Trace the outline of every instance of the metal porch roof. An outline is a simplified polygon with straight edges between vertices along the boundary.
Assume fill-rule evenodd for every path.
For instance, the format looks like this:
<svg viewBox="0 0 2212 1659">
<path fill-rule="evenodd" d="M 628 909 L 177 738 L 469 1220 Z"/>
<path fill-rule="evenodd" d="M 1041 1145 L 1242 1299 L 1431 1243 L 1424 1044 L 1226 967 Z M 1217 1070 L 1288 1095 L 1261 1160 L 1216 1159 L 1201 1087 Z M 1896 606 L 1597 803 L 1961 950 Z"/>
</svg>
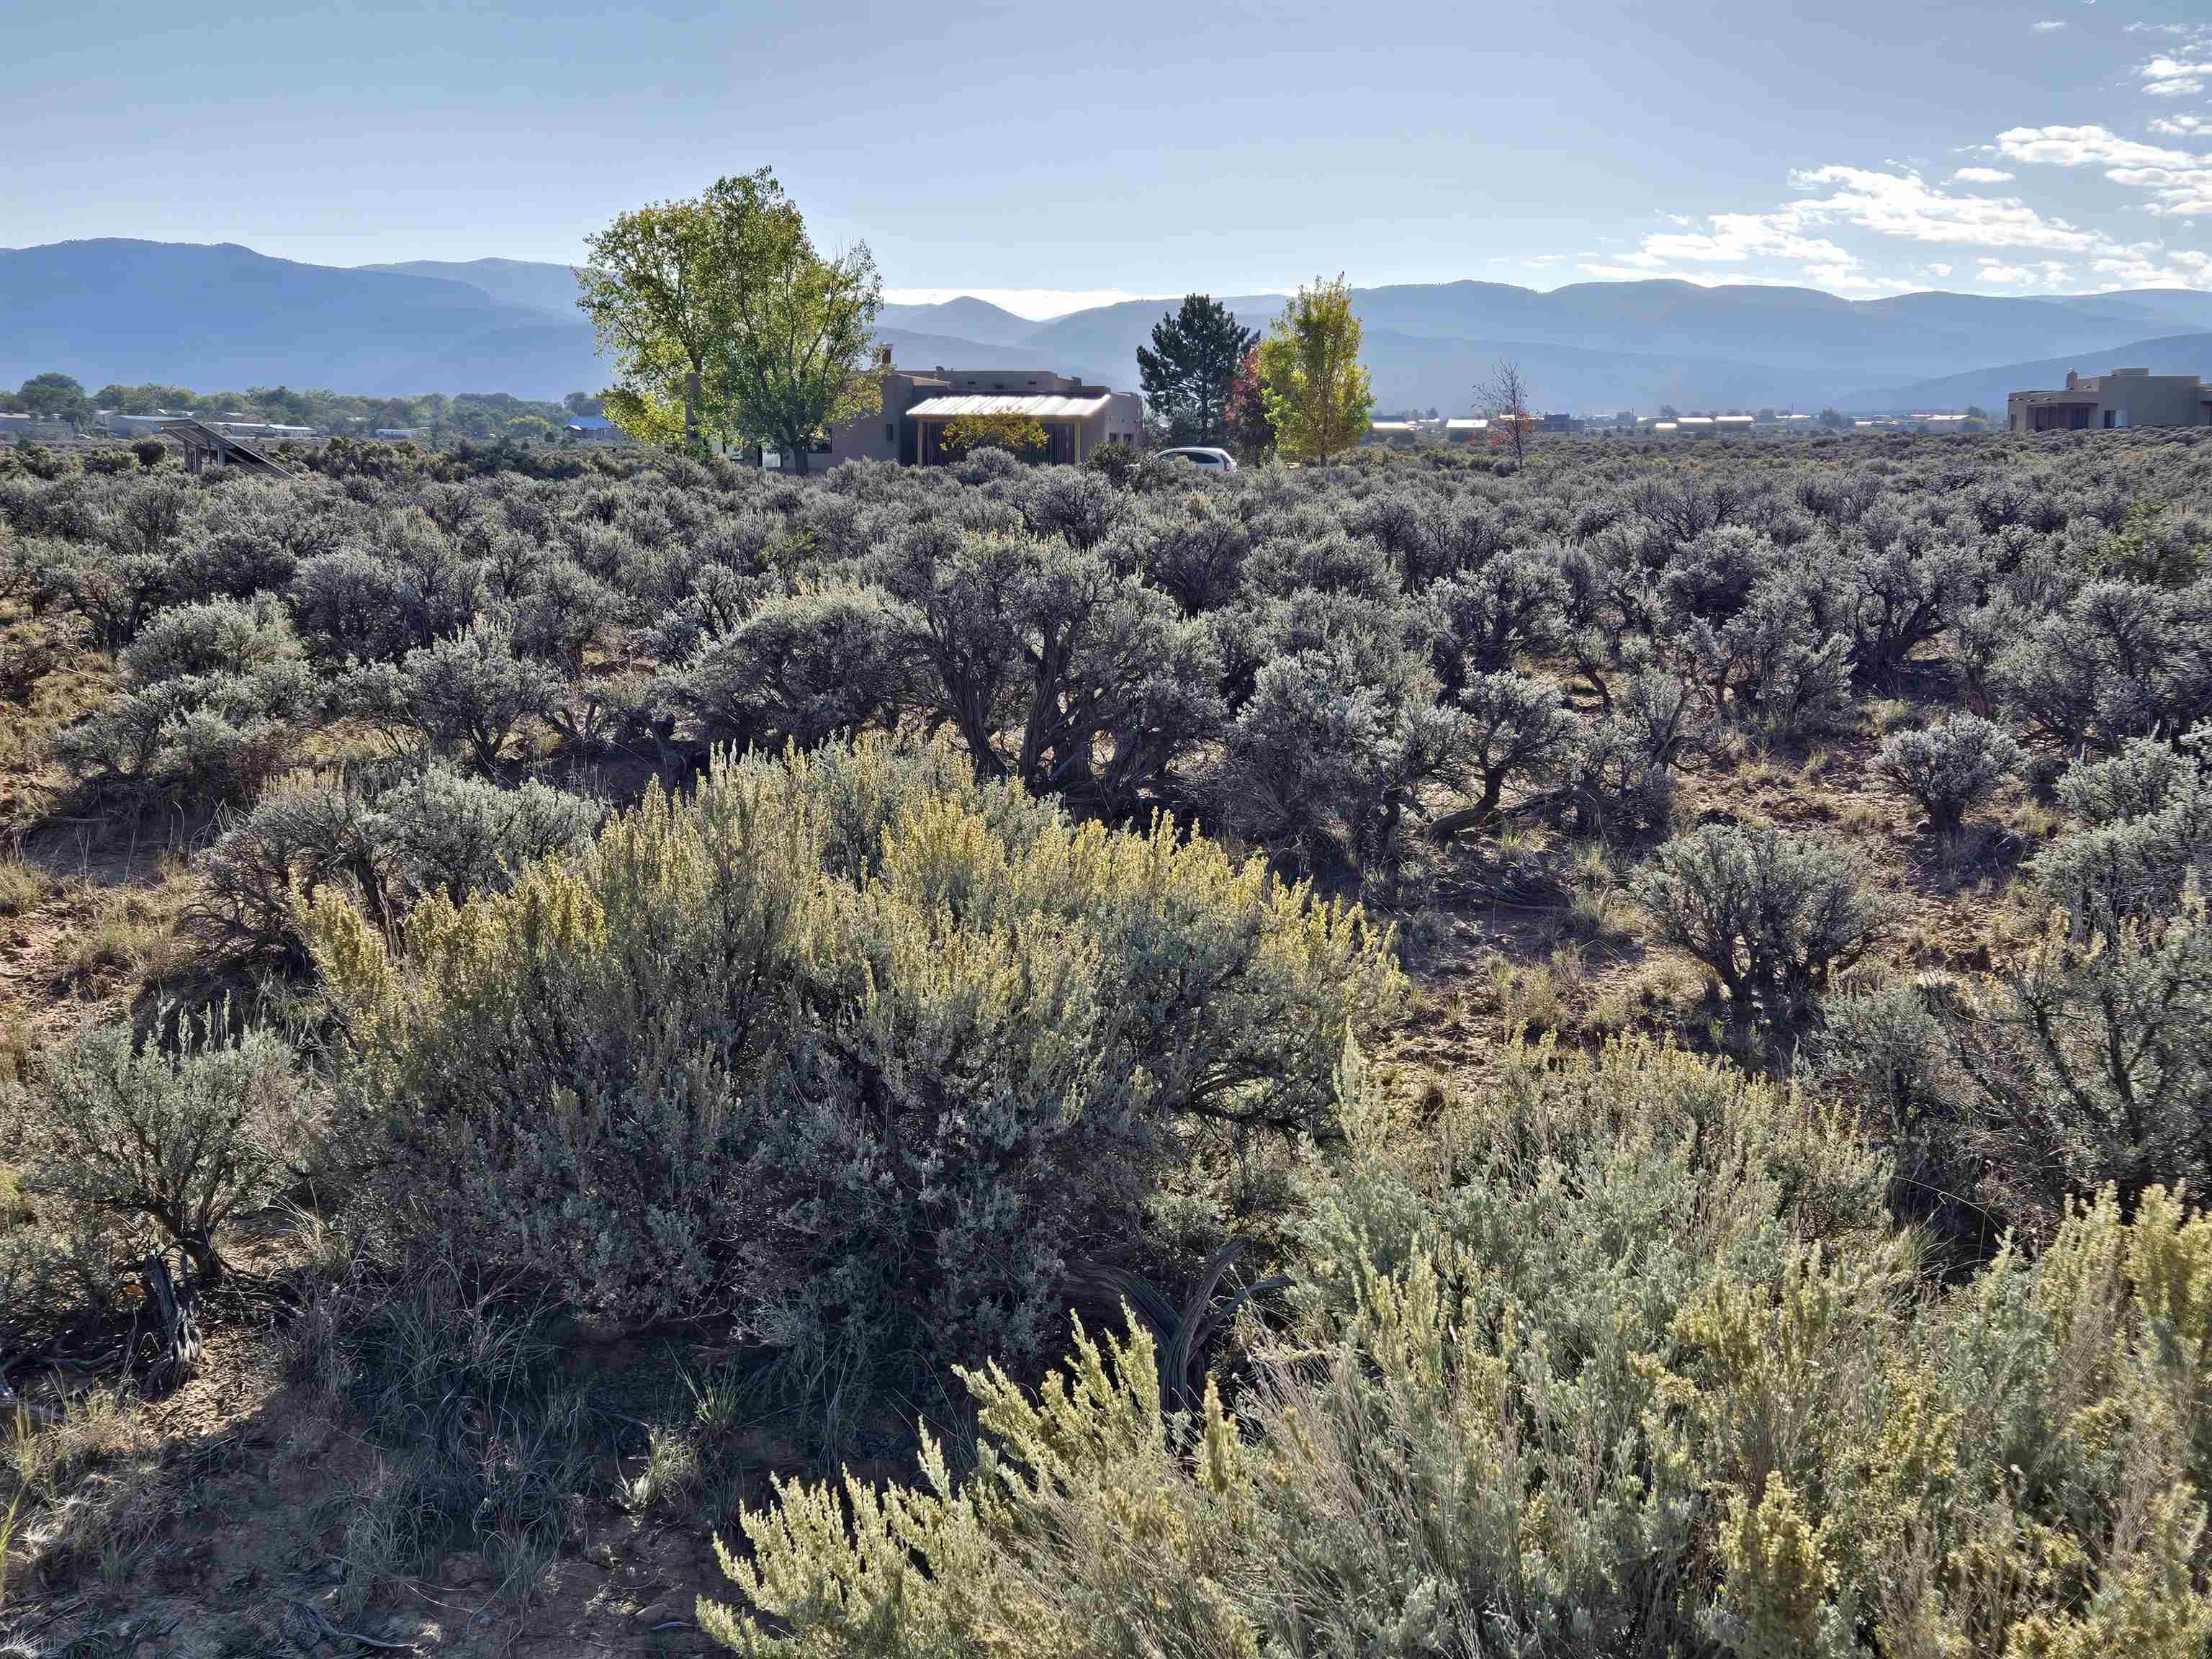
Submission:
<svg viewBox="0 0 2212 1659">
<path fill-rule="evenodd" d="M 919 419 L 988 416 L 1024 416 L 1037 419 L 1083 419 L 1103 411 L 1109 406 L 1109 397 L 1077 398 L 1040 395 L 961 394 L 931 398 L 912 405 L 906 413 Z"/>
</svg>

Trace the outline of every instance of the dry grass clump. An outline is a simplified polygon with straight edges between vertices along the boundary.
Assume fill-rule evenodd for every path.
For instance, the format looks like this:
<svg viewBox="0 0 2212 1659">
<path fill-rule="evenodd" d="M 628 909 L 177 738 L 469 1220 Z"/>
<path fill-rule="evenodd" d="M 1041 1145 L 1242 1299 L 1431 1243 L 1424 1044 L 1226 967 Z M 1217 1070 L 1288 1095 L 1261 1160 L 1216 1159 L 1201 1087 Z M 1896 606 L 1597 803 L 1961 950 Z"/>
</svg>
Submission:
<svg viewBox="0 0 2212 1659">
<path fill-rule="evenodd" d="M 82 1000 L 160 988 L 185 975 L 193 961 L 194 947 L 179 926 L 195 888 L 182 863 L 166 864 L 158 884 L 152 887 L 81 888 L 70 902 L 71 922 L 60 934 L 57 977 L 70 994 Z"/>
<path fill-rule="evenodd" d="M 171 1494 L 163 1476 L 161 1437 L 148 1427 L 133 1399 L 121 1392 L 95 1389 L 76 1396 L 55 1422 L 43 1422 L 20 1402 L 12 1414 L 0 1417 L 0 1510 L 9 1518 L 7 1547 L 0 1551 L 0 1602 L 34 1587 L 51 1591 L 90 1577 L 107 1592 L 125 1590 L 149 1553 L 169 1516 Z"/>
<path fill-rule="evenodd" d="M 16 854 L 0 856 L 0 920 L 12 920 L 25 916 L 44 902 L 53 884 L 45 872 Z"/>
</svg>

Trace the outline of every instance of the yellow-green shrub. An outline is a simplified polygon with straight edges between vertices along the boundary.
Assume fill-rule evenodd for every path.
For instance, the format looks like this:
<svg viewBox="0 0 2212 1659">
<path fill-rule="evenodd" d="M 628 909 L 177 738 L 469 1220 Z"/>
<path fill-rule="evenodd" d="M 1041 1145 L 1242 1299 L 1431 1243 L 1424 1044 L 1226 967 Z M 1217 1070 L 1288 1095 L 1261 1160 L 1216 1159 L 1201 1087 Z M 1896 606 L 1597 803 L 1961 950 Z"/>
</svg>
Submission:
<svg viewBox="0 0 2212 1659">
<path fill-rule="evenodd" d="M 465 1265 L 552 1285 L 577 1311 L 618 1324 L 726 1310 L 783 1358 L 791 1380 L 827 1395 L 882 1364 L 1034 1353 L 1064 1328 L 1066 1264 L 1141 1240 L 1146 1207 L 1200 1124 L 1310 1133 L 1330 1117 L 1333 1069 L 1346 1033 L 1374 1021 L 1396 983 L 1385 941 L 1354 911 L 1320 903 L 1164 821 L 1146 834 L 1079 824 L 1012 786 L 981 786 L 948 749 L 903 757 L 880 741 L 805 756 L 721 761 L 689 798 L 653 793 L 578 854 L 530 868 L 508 892 L 455 906 L 434 894 L 410 917 L 398 951 L 339 899 L 320 896 L 308 931 L 348 1039 L 345 1073 L 356 1125 L 396 1234 L 440 1243 Z"/>
<path fill-rule="evenodd" d="M 706 1628 L 740 1651 L 822 1655 L 2201 1655 L 2212 1626 L 2205 1587 L 2206 1343 L 2212 1332 L 2212 1222 L 2154 1190 L 2128 1219 L 2110 1194 L 2075 1210 L 2040 1259 L 2004 1252 L 1970 1285 L 1942 1293 L 1920 1285 L 1907 1243 L 1879 1210 L 1881 1166 L 1807 1102 L 1648 1042 L 1620 1042 L 1589 1063 L 1524 1049 L 1494 1093 L 1448 1107 L 1425 1146 L 1352 1066 L 1349 1150 L 1321 1186 L 1297 1328 L 1260 1344 L 1255 1380 L 1229 1417 L 1212 1395 L 1193 1419 L 1162 1416 L 1148 1343 L 1079 1345 L 1068 1376 L 1031 1399 L 996 1372 L 968 1376 L 983 1409 L 978 1471 L 957 1485 L 933 1450 L 919 1491 L 792 1485 L 744 1523 L 756 1555 L 729 1568 L 756 1615 L 705 1603 Z"/>
</svg>

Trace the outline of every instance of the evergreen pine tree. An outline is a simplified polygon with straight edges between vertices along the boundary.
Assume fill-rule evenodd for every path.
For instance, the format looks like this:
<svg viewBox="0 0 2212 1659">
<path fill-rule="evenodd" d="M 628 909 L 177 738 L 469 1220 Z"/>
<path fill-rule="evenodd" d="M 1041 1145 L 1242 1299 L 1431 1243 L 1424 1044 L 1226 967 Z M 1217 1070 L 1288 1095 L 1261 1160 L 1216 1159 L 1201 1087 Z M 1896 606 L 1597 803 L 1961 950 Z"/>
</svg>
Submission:
<svg viewBox="0 0 2212 1659">
<path fill-rule="evenodd" d="M 1227 307 L 1204 294 L 1184 298 L 1178 312 L 1165 314 L 1152 330 L 1151 348 L 1137 349 L 1143 393 L 1151 410 L 1179 444 L 1214 444 L 1224 438 L 1230 389 L 1258 334 L 1241 327 Z"/>
</svg>

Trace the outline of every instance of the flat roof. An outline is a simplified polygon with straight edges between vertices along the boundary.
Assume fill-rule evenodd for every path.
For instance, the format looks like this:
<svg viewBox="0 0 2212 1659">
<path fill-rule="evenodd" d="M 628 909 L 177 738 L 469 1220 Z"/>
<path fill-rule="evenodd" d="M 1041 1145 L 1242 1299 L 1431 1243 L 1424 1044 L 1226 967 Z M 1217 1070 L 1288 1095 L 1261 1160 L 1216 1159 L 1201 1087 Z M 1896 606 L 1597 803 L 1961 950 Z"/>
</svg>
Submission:
<svg viewBox="0 0 2212 1659">
<path fill-rule="evenodd" d="M 948 418 L 972 416 L 1024 416 L 1038 419 L 1085 418 L 1105 410 L 1111 402 L 1109 394 L 1086 398 L 1036 395 L 987 394 L 957 394 L 928 398 L 911 406 L 905 413 L 917 418 Z"/>
</svg>

